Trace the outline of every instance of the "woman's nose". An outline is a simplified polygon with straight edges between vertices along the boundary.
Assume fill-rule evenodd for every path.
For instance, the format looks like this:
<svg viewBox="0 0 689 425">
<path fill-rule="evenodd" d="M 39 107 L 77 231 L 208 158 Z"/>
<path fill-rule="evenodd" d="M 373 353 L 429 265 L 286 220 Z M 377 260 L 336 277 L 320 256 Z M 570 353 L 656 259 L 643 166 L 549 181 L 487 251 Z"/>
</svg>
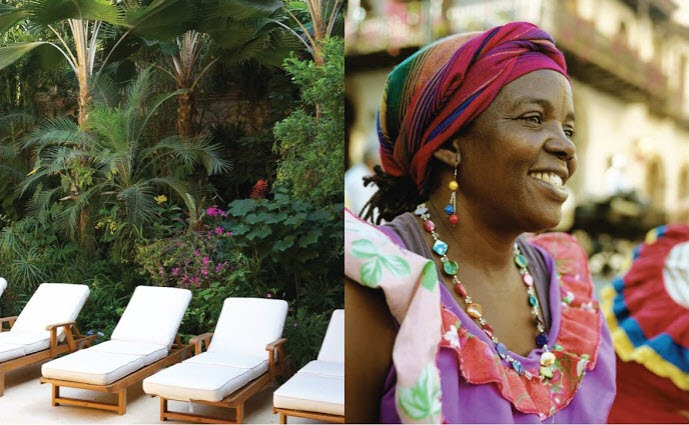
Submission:
<svg viewBox="0 0 689 425">
<path fill-rule="evenodd" d="M 576 148 L 573 142 L 567 137 L 562 130 L 560 130 L 546 141 L 545 147 L 546 151 L 556 156 L 563 161 L 568 161 L 574 158 L 576 152 Z"/>
</svg>

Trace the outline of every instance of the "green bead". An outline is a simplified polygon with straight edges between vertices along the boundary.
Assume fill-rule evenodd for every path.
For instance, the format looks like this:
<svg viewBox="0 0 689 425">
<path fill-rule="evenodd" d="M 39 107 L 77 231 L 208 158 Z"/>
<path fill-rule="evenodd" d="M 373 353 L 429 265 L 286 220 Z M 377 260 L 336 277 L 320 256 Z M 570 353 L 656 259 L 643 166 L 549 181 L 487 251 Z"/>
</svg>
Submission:
<svg viewBox="0 0 689 425">
<path fill-rule="evenodd" d="M 450 276 L 455 276 L 458 272 L 458 263 L 455 261 L 447 261 L 443 263 L 443 269 L 446 274 Z"/>
<path fill-rule="evenodd" d="M 522 268 L 526 268 L 528 265 L 528 260 L 521 254 L 517 254 L 514 258 L 515 263 L 518 267 Z"/>
<path fill-rule="evenodd" d="M 546 377 L 544 378 L 551 379 L 553 376 L 553 372 L 551 367 L 549 366 L 541 366 L 540 369 L 540 375 Z"/>
<path fill-rule="evenodd" d="M 530 295 L 529 298 L 529 303 L 532 307 L 536 307 L 538 306 L 538 302 L 537 298 L 533 295 Z"/>
</svg>

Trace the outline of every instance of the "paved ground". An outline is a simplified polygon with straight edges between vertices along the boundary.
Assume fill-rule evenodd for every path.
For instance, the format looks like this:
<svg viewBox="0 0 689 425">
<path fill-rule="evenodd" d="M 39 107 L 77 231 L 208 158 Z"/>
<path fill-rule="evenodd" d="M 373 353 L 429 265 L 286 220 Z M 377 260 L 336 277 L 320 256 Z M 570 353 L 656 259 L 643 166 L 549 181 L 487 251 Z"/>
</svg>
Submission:
<svg viewBox="0 0 689 425">
<path fill-rule="evenodd" d="M 40 375 L 40 364 L 9 372 L 7 375 L 5 396 L 0 398 L 0 424 L 11 424 L 68 423 L 73 424 L 88 423 L 159 424 L 159 399 L 151 397 L 143 392 L 141 384 L 129 387 L 127 413 L 121 416 L 108 412 L 85 408 L 67 406 L 51 407 L 50 384 L 41 385 L 39 381 Z M 247 401 L 245 408 L 245 423 L 279 423 L 279 416 L 272 413 L 272 389 L 267 389 Z M 65 388 L 61 390 L 61 395 L 69 397 L 89 397 L 95 400 L 109 401 L 113 400 L 113 395 Z M 227 415 L 227 410 L 223 411 L 203 406 L 194 406 L 194 412 L 221 415 Z M 169 408 L 176 411 L 189 411 L 189 404 L 185 402 L 170 402 Z M 297 418 L 289 418 L 288 423 L 293 424 L 318 422 Z M 178 422 L 167 422 L 173 424 Z"/>
</svg>

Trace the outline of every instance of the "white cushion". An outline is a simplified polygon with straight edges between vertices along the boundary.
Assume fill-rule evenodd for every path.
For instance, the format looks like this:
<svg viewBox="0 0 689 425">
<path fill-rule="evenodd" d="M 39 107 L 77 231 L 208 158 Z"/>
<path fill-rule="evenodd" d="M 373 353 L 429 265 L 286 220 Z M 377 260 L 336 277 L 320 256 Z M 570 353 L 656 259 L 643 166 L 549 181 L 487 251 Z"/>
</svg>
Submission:
<svg viewBox="0 0 689 425">
<path fill-rule="evenodd" d="M 43 332 L 31 334 L 15 331 L 13 328 L 12 331 L 0 333 L 0 344 L 18 345 L 22 347 L 23 355 L 34 353 L 49 348 L 50 344 L 49 338 L 46 338 Z"/>
<path fill-rule="evenodd" d="M 22 345 L 12 344 L 7 343 L 0 341 L 0 362 L 11 360 L 16 358 L 24 356 L 24 349 Z"/>
<path fill-rule="evenodd" d="M 1 296 L 7 286 L 7 282 L 4 278 L 0 277 L 0 294 Z"/>
<path fill-rule="evenodd" d="M 288 303 L 283 300 L 254 298 L 227 298 L 224 303 L 208 352 L 221 353 L 240 353 L 263 357 L 267 359 L 266 345 L 281 337 L 287 313 Z"/>
<path fill-rule="evenodd" d="M 100 385 L 107 385 L 144 367 L 143 357 L 134 355 L 109 353 L 95 350 L 90 348 L 80 350 L 42 365 L 42 377 Z"/>
<path fill-rule="evenodd" d="M 191 298 L 191 291 L 185 289 L 164 287 L 138 286 L 128 304 L 122 316 L 112 334 L 111 340 L 139 342 L 166 346 L 170 349 Z"/>
<path fill-rule="evenodd" d="M 318 356 L 318 360 L 337 363 L 344 363 L 344 343 L 345 339 L 344 334 L 344 309 L 338 309 L 333 312 L 331 319 Z"/>
<path fill-rule="evenodd" d="M 330 414 L 337 415 L 344 415 L 344 377 L 325 376 L 307 373 L 303 373 L 300 371 L 274 392 L 273 397 L 274 406 L 278 408 L 291 409 Z"/>
<path fill-rule="evenodd" d="M 336 377 L 344 377 L 344 363 L 340 363 L 328 362 L 317 360 L 309 362 L 306 366 L 299 370 L 299 373 L 313 374 L 316 375 Z"/>
<path fill-rule="evenodd" d="M 204 352 L 185 361 L 185 362 L 190 363 L 215 366 L 220 366 L 249 370 L 250 379 L 254 379 L 258 377 L 269 370 L 268 360 L 260 357 L 241 354 L 232 354 Z"/>
<path fill-rule="evenodd" d="M 182 401 L 199 400 L 214 402 L 220 401 L 252 380 L 250 370 L 230 367 L 201 364 L 185 361 L 163 370 L 143 380 L 143 388 L 146 393 L 160 396 L 165 398 Z"/>
<path fill-rule="evenodd" d="M 56 324 L 75 320 L 89 295 L 89 288 L 85 285 L 54 283 L 43 283 L 37 289 L 18 317 L 12 328 L 12 332 L 19 332 L 27 334 L 43 333 L 46 338 L 50 338 L 50 332 L 46 331 L 46 327 L 52 324 Z M 58 335 L 62 335 L 63 329 L 58 329 Z"/>
<path fill-rule="evenodd" d="M 161 345 L 140 343 L 136 342 L 118 341 L 110 340 L 94 346 L 90 349 L 97 352 L 102 352 L 114 354 L 127 354 L 142 357 L 145 365 L 151 364 L 167 356 L 168 352 L 167 346 Z"/>
</svg>

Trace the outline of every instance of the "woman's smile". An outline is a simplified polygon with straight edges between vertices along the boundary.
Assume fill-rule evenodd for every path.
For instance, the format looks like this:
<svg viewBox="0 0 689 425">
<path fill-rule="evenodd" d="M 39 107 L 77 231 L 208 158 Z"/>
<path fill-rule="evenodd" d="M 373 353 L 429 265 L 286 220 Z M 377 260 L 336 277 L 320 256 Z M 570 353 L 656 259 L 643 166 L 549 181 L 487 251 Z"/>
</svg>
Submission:
<svg viewBox="0 0 689 425">
<path fill-rule="evenodd" d="M 556 201 L 563 203 L 568 197 L 568 190 L 562 183 L 562 179 L 557 175 L 549 173 L 529 173 L 530 180 L 544 193 L 549 197 Z"/>
</svg>

